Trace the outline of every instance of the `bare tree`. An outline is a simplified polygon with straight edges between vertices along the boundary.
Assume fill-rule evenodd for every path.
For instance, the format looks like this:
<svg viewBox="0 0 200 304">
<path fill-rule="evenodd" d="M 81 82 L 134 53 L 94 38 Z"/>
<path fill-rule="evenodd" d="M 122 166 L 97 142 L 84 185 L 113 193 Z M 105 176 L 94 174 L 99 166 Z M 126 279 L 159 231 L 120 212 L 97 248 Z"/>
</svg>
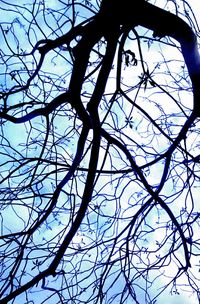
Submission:
<svg viewBox="0 0 200 304">
<path fill-rule="evenodd" d="M 199 289 L 200 285 L 199 268 L 200 250 L 199 227 L 199 169 L 200 64 L 198 49 L 198 22 L 189 0 L 163 1 L 163 6 L 159 8 L 157 1 L 133 0 L 69 1 L 55 0 L 19 0 L 16 5 L 10 0 L 1 0 L 1 46 L 0 61 L 1 69 L 0 150 L 1 158 L 0 183 L 1 253 L 0 276 L 1 303 L 122 303 L 156 303 L 163 295 L 186 296 L 200 304 Z"/>
</svg>

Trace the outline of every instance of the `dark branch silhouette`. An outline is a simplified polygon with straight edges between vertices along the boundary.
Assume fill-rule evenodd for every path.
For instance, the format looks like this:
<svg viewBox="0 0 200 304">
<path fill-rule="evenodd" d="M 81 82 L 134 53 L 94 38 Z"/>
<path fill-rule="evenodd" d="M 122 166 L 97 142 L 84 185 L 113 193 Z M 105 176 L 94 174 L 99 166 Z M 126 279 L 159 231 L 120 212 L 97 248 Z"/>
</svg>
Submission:
<svg viewBox="0 0 200 304">
<path fill-rule="evenodd" d="M 200 61 L 195 21 L 190 24 L 190 14 L 185 12 L 186 22 L 178 15 L 143 0 L 133 1 L 103 0 L 99 8 L 88 1 L 70 1 L 66 4 L 57 0 L 58 8 L 48 8 L 48 1 L 35 1 L 23 6 L 2 2 L 1 13 L 14 12 L 17 17 L 2 22 L 1 31 L 3 45 L 1 53 L 1 65 L 5 67 L 0 77 L 5 80 L 1 87 L 1 108 L 0 112 L 1 126 L 1 235 L 1 303 L 22 301 L 38 303 L 126 303 L 132 299 L 137 303 L 154 303 L 167 289 L 178 295 L 183 279 L 190 293 L 195 293 L 198 299 L 199 282 L 194 269 L 200 254 L 197 234 L 200 224 L 198 206 L 199 159 L 197 138 L 199 134 L 200 98 Z M 182 71 L 178 70 L 179 60 L 174 58 L 173 62 L 177 65 L 177 76 L 170 71 L 171 62 L 162 51 L 163 61 L 150 68 L 144 57 L 146 41 L 150 52 L 153 44 L 171 48 L 182 55 Z M 192 95 L 193 105 L 182 102 L 182 90 Z M 126 81 L 125 71 L 130 69 L 133 80 Z M 160 74 L 166 77 L 166 84 L 160 80 Z M 168 266 L 173 268 L 172 274 L 168 272 Z M 174 6 L 178 11 L 178 4 L 174 0 Z"/>
</svg>

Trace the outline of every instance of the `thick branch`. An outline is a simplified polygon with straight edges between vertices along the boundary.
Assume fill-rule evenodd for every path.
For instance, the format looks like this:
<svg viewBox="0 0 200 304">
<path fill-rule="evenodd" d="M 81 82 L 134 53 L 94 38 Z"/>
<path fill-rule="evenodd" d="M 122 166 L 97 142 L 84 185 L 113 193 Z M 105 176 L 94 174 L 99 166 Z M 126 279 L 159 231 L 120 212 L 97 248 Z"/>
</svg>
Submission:
<svg viewBox="0 0 200 304">
<path fill-rule="evenodd" d="M 117 21 L 126 28 L 127 27 L 140 25 L 154 31 L 154 37 L 162 37 L 167 36 L 171 37 L 180 43 L 184 59 L 192 82 L 194 97 L 194 111 L 196 116 L 200 116 L 200 105 L 199 107 L 200 99 L 200 58 L 198 50 L 197 39 L 195 34 L 189 25 L 179 17 L 169 12 L 155 6 L 143 0 L 134 1 L 130 0 L 124 0 L 122 6 L 120 1 L 114 0 L 107 1 L 103 0 L 99 16 L 105 29 L 105 25 L 106 23 L 109 32 L 111 25 L 115 24 Z"/>
<path fill-rule="evenodd" d="M 67 103 L 68 101 L 68 94 L 69 93 L 65 92 L 56 97 L 48 104 L 43 108 L 36 109 L 25 115 L 21 117 L 17 117 L 19 118 L 10 115 L 4 112 L 0 112 L 0 118 L 2 118 L 12 122 L 16 124 L 23 123 L 29 121 L 34 118 L 38 116 L 46 116 L 50 114 L 52 112 L 59 106 L 64 103 Z"/>
<path fill-rule="evenodd" d="M 189 73 L 190 78 L 192 82 L 194 97 L 194 111 L 196 116 L 200 116 L 200 56 L 198 50 L 197 39 L 195 34 L 187 23 L 177 16 L 169 12 L 159 8 L 146 2 L 140 6 L 138 14 L 139 18 L 139 24 L 150 29 L 154 31 L 154 36 L 158 36 L 161 37 L 165 36 L 169 36 L 173 38 L 179 42 L 181 46 L 183 56 Z"/>
</svg>

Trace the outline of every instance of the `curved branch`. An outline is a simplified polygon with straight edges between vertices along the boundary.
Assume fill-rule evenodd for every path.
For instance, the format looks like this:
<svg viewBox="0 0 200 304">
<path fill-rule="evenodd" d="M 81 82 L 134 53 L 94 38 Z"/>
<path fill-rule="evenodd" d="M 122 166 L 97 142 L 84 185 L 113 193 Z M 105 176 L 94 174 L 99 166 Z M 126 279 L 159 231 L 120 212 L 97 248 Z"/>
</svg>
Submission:
<svg viewBox="0 0 200 304">
<path fill-rule="evenodd" d="M 190 256 L 187 244 L 187 240 L 181 228 L 181 226 L 178 222 L 176 218 L 169 207 L 165 203 L 159 195 L 159 191 L 154 191 L 146 179 L 141 170 L 137 165 L 130 153 L 124 145 L 119 141 L 115 138 L 114 138 L 110 135 L 104 130 L 102 129 L 101 131 L 103 136 L 108 140 L 108 142 L 115 145 L 125 154 L 129 161 L 134 173 L 139 176 L 140 179 L 142 183 L 151 197 L 155 202 L 159 203 L 161 207 L 165 210 L 169 217 L 176 227 L 180 235 L 182 242 L 184 250 L 186 263 L 185 268 L 186 269 L 191 266 L 190 261 Z"/>
<path fill-rule="evenodd" d="M 68 92 L 64 92 L 66 93 L 61 94 L 53 99 L 52 101 L 43 108 L 38 109 L 34 110 L 27 114 L 21 117 L 15 117 L 4 112 L 0 112 L 0 118 L 2 118 L 14 123 L 17 124 L 23 123 L 29 121 L 34 118 L 40 116 L 46 116 L 50 114 L 52 112 L 59 106 L 64 103 L 70 102 L 69 101 L 68 96 Z"/>
<path fill-rule="evenodd" d="M 194 96 L 194 112 L 196 116 L 200 116 L 200 56 L 198 51 L 198 47 L 196 35 L 188 24 L 179 17 L 169 12 L 155 6 L 147 2 L 142 3 L 138 10 L 138 24 L 152 30 L 154 32 L 153 37 L 159 37 L 170 36 L 180 43 L 182 52 L 189 74 L 192 83 Z"/>
</svg>

